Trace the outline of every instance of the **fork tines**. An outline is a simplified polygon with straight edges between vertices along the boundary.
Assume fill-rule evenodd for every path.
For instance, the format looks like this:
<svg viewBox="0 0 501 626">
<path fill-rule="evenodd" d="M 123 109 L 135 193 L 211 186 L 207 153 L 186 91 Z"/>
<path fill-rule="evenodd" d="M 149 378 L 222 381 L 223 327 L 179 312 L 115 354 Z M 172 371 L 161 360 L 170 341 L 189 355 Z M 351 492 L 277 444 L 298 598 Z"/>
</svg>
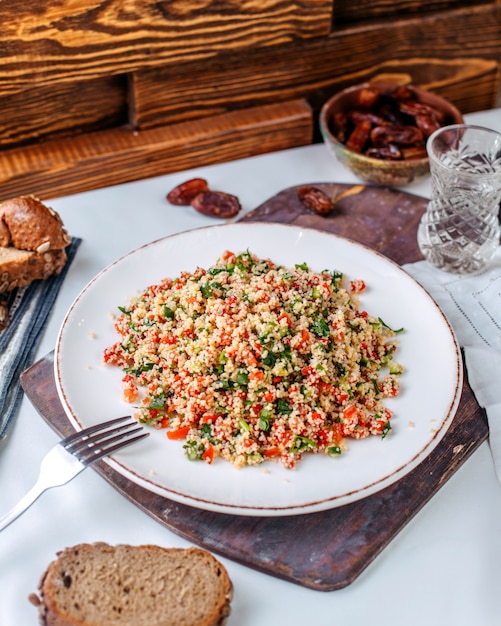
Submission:
<svg viewBox="0 0 501 626">
<path fill-rule="evenodd" d="M 130 416 L 124 416 L 88 428 L 72 435 L 61 442 L 65 449 L 83 463 L 88 464 L 102 457 L 150 435 L 135 419 Z"/>
</svg>

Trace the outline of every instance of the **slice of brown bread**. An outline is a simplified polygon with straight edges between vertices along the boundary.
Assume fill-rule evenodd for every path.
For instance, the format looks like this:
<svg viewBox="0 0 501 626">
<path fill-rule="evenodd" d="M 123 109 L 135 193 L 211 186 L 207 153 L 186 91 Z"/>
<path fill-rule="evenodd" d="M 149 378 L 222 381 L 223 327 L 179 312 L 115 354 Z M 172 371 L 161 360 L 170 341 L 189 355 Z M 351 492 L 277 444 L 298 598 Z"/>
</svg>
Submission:
<svg viewBox="0 0 501 626">
<path fill-rule="evenodd" d="M 48 626 L 214 626 L 225 624 L 230 611 L 232 584 L 225 568 L 211 553 L 198 548 L 164 548 L 152 545 L 133 546 L 123 545 L 111 546 L 104 543 L 78 545 L 62 550 L 43 575 L 40 584 L 39 612 L 41 625 Z"/>
<path fill-rule="evenodd" d="M 7 247 L 0 247 L 0 294 L 6 292 L 11 291 L 17 287 L 22 287 L 37 279 L 45 279 L 54 274 L 56 275 L 60 273 L 66 263 L 67 257 L 65 250 L 52 250 L 41 253 L 25 250 L 19 250 L 11 246 Z"/>
</svg>

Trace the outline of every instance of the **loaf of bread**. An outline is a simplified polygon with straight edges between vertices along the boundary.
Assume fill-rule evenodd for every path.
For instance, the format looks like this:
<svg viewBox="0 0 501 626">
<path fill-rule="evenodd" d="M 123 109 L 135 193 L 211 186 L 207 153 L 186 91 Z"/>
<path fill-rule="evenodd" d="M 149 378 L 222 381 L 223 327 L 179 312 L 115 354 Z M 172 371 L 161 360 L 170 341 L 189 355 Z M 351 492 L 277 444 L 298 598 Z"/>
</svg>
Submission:
<svg viewBox="0 0 501 626">
<path fill-rule="evenodd" d="M 3 202 L 0 206 L 0 294 L 11 291 L 17 287 L 25 286 L 34 280 L 47 278 L 51 275 L 60 273 L 67 259 L 65 248 L 71 243 L 71 238 L 66 231 L 59 215 L 33 196 L 22 196 Z"/>
<path fill-rule="evenodd" d="M 34 596 L 39 605 L 40 623 L 45 626 L 215 626 L 224 625 L 230 612 L 233 585 L 224 567 L 210 552 L 197 548 L 163 548 L 151 545 L 134 546 L 122 545 L 113 546 L 103 543 L 77 545 L 63 550 L 49 566 L 40 581 L 39 596 Z"/>
</svg>

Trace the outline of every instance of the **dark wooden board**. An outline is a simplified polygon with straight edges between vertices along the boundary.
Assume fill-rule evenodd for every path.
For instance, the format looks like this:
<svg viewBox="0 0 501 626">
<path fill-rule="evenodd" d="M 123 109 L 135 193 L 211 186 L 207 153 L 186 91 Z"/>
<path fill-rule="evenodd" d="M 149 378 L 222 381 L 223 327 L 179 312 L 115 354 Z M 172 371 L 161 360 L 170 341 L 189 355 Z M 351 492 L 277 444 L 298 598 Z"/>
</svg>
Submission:
<svg viewBox="0 0 501 626">
<path fill-rule="evenodd" d="M 456 471 L 489 435 L 485 413 L 478 405 L 465 379 L 460 406 L 451 427 L 441 442 L 417 468 L 399 481 L 376 494 L 351 504 L 324 512 L 273 518 L 248 517 L 208 512 L 172 501 L 152 493 L 133 483 L 102 462 L 95 464 L 94 469 L 117 490 L 153 518 L 180 536 L 213 552 L 265 573 L 315 590 L 330 591 L 345 587 L 355 580 Z M 339 202 L 335 213 L 330 218 L 321 218 L 307 213 L 296 202 L 295 188 L 286 190 L 245 217 L 245 221 L 253 220 L 291 222 L 343 234 L 348 230 L 351 236 L 385 253 L 401 263 L 419 258 L 415 243 L 415 230 L 426 201 L 404 192 L 378 188 L 361 188 L 323 183 L 323 187 L 331 192 L 356 191 Z M 52 354 L 33 365 L 22 374 L 21 381 L 26 394 L 45 420 L 61 436 L 66 436 L 73 430 L 59 401 L 54 380 Z"/>
<path fill-rule="evenodd" d="M 383 254 L 399 264 L 417 261 L 423 259 L 417 244 L 416 235 L 419 222 L 427 204 L 427 199 L 396 189 L 376 186 L 352 185 L 318 182 L 311 185 L 323 190 L 332 198 L 336 200 L 334 211 L 328 216 L 319 216 L 307 211 L 299 199 L 296 187 L 285 189 L 242 218 L 242 221 L 276 222 L 318 229 L 336 234 L 361 243 Z"/>
</svg>

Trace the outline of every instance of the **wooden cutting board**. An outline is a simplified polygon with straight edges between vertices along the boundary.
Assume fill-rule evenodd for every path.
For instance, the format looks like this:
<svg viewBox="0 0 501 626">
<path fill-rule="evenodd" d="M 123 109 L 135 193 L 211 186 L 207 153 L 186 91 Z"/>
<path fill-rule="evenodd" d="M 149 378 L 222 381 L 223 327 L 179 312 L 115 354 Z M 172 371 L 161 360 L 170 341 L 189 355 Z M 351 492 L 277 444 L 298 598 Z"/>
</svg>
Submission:
<svg viewBox="0 0 501 626">
<path fill-rule="evenodd" d="M 327 216 L 318 216 L 307 210 L 299 199 L 296 187 L 288 188 L 279 193 L 245 216 L 241 221 L 276 222 L 317 229 L 333 233 L 364 244 L 401 264 L 423 259 L 417 244 L 416 235 L 419 222 L 428 202 L 426 199 L 396 189 L 373 186 L 326 183 L 313 183 L 312 186 L 322 189 L 330 197 L 334 199 L 334 211 Z"/>
<path fill-rule="evenodd" d="M 203 511 L 156 495 L 131 482 L 102 462 L 95 464 L 94 469 L 122 494 L 156 520 L 180 536 L 211 551 L 260 571 L 312 589 L 330 591 L 347 586 L 379 555 L 388 544 L 488 436 L 488 428 L 485 414 L 476 401 L 466 379 L 459 408 L 449 431 L 431 454 L 414 470 L 395 484 L 370 497 L 342 507 L 323 512 L 274 518 L 247 517 Z M 318 185 L 330 193 L 351 192 L 338 202 L 334 213 L 326 219 L 306 212 L 298 200 L 295 188 L 285 190 L 246 216 L 244 220 L 276 221 L 318 228 L 346 236 L 370 246 L 401 264 L 421 258 L 415 242 L 417 224 L 426 204 L 425 200 L 400 191 L 374 187 L 325 184 Z M 33 365 L 21 375 L 21 381 L 26 394 L 48 424 L 62 437 L 74 432 L 58 399 L 54 378 L 52 353 Z"/>
</svg>

